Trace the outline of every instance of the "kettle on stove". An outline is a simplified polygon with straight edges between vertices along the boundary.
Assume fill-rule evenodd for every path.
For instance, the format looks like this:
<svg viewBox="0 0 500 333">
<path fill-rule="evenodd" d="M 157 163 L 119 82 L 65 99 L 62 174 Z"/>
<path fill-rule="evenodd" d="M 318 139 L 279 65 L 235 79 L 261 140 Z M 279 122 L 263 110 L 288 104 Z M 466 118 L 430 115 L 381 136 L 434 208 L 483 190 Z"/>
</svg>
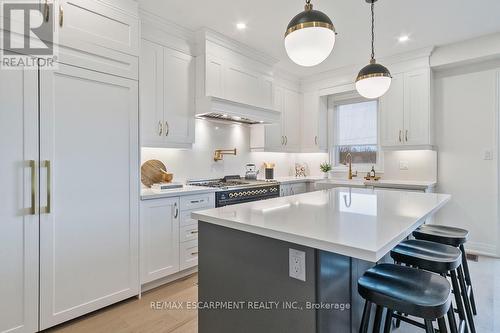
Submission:
<svg viewBox="0 0 500 333">
<path fill-rule="evenodd" d="M 259 172 L 259 170 L 257 170 L 256 165 L 252 163 L 250 163 L 246 165 L 246 168 L 245 179 L 250 180 L 256 180 Z"/>
</svg>

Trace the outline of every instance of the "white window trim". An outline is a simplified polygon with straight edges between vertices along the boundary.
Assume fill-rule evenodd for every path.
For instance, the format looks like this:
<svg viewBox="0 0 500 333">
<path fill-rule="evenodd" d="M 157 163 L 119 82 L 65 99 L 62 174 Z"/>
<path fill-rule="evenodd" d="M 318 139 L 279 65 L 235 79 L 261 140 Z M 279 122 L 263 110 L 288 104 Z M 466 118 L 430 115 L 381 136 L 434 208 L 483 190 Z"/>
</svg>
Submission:
<svg viewBox="0 0 500 333">
<path fill-rule="evenodd" d="M 329 142 L 331 143 L 328 148 L 329 160 L 332 165 L 332 172 L 348 172 L 348 166 L 341 165 L 337 165 L 335 148 L 336 146 L 336 108 L 341 105 L 358 103 L 369 101 L 353 91 L 337 95 L 330 95 L 328 98 L 328 122 L 329 126 L 332 126 L 332 130 L 328 130 L 329 136 Z M 358 170 L 358 177 L 364 177 L 371 169 L 374 165 L 377 174 L 384 174 L 383 166 L 384 164 L 383 158 L 384 156 L 381 145 L 380 116 L 380 108 L 378 103 L 377 112 L 377 164 L 353 163 L 352 166 L 352 170 L 354 174 Z"/>
</svg>

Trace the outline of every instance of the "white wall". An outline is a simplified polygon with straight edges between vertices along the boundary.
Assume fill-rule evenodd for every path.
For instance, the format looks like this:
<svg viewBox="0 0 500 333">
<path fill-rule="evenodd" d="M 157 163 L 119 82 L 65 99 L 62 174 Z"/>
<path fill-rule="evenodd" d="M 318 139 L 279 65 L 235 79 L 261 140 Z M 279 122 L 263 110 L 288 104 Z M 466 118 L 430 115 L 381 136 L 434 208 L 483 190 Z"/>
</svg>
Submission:
<svg viewBox="0 0 500 333">
<path fill-rule="evenodd" d="M 275 177 L 280 177 L 294 175 L 295 162 L 307 163 L 309 174 L 320 175 L 319 164 L 328 159 L 327 154 L 298 154 L 255 152 L 250 152 L 250 130 L 248 126 L 226 123 L 218 123 L 196 119 L 196 141 L 192 149 L 178 149 L 142 148 L 141 158 L 142 163 L 150 159 L 159 159 L 166 165 L 168 171 L 174 173 L 174 181 L 184 181 L 188 179 L 199 179 L 216 178 L 232 174 L 244 175 L 246 163 L 254 163 L 260 168 L 264 162 L 276 162 Z M 237 148 L 237 156 L 225 155 L 223 161 L 213 162 L 214 149 L 232 149 Z M 263 169 L 260 176 L 264 176 Z"/>
<path fill-rule="evenodd" d="M 452 195 L 452 201 L 439 212 L 436 218 L 437 223 L 459 226 L 470 230 L 470 240 L 467 248 L 481 252 L 493 254 L 500 251 L 497 244 L 499 240 L 498 219 L 498 159 L 497 152 L 498 90 L 498 71 L 494 69 L 486 69 L 482 66 L 475 65 L 436 74 L 434 87 L 436 122 L 435 134 L 439 151 L 438 156 L 438 191 Z M 493 152 L 493 160 L 484 160 L 484 152 L 487 148 Z"/>
<path fill-rule="evenodd" d="M 410 180 L 433 181 L 437 181 L 437 158 L 438 154 L 436 151 L 426 150 L 417 150 L 413 151 L 388 151 L 384 152 L 384 178 L 399 180 Z M 400 170 L 400 161 L 408 164 L 408 170 Z"/>
</svg>

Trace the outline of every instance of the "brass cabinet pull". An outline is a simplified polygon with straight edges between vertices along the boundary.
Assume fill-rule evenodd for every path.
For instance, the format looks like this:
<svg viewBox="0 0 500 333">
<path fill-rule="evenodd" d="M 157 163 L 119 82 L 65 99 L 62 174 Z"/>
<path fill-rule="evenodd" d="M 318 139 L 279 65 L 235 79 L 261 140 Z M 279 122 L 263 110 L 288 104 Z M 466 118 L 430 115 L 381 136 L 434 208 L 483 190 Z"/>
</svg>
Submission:
<svg viewBox="0 0 500 333">
<path fill-rule="evenodd" d="M 192 234 L 198 234 L 198 231 L 196 230 L 194 231 L 189 232 Z"/>
<path fill-rule="evenodd" d="M 399 130 L 399 142 L 402 142 L 402 132 L 403 131 Z"/>
<path fill-rule="evenodd" d="M 405 133 L 405 141 L 408 142 L 408 130 L 406 130 Z"/>
<path fill-rule="evenodd" d="M 287 145 L 288 141 L 288 139 L 286 135 L 285 137 L 285 145 Z"/>
<path fill-rule="evenodd" d="M 163 132 L 163 126 L 161 121 L 159 121 L 158 124 L 158 136 L 161 136 Z"/>
<path fill-rule="evenodd" d="M 30 159 L 29 164 L 31 171 L 31 205 L 29 210 L 29 214 L 31 215 L 35 215 L 36 213 L 36 199 L 37 185 L 36 168 L 36 164 L 35 160 L 31 160 Z"/>
<path fill-rule="evenodd" d="M 44 18 L 45 22 L 49 22 L 50 16 L 50 12 L 48 2 L 49 1 L 45 0 L 44 11 Z"/>
<path fill-rule="evenodd" d="M 62 5 L 60 5 L 59 8 L 59 25 L 62 29 L 63 26 L 64 18 L 64 11 Z"/>
<path fill-rule="evenodd" d="M 46 201 L 47 200 L 46 206 L 41 209 L 41 213 L 43 213 L 47 214 L 51 213 L 51 162 L 48 160 L 46 160 L 42 162 L 42 167 L 46 167 L 47 169 L 46 178 L 47 184 L 46 182 L 47 191 Z"/>
<path fill-rule="evenodd" d="M 198 255 L 199 253 L 197 250 L 196 252 L 192 252 L 191 255 Z"/>
<path fill-rule="evenodd" d="M 318 138 L 319 137 L 315 136 L 315 145 L 318 145 Z"/>
<path fill-rule="evenodd" d="M 177 206 L 177 203 L 174 203 L 175 211 L 174 215 L 174 219 L 178 219 L 177 218 L 179 214 L 179 210 Z"/>
<path fill-rule="evenodd" d="M 281 136 L 281 144 L 284 145 L 284 136 Z"/>
<path fill-rule="evenodd" d="M 169 125 L 168 121 L 165 121 L 165 136 L 168 136 L 169 134 Z"/>
</svg>

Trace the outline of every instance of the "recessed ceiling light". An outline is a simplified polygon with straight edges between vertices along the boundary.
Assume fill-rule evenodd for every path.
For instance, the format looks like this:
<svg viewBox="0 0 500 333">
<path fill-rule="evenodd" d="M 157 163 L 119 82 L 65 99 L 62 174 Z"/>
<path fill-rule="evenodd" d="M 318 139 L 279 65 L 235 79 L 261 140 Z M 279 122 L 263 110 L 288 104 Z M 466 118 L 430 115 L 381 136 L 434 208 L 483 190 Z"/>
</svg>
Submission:
<svg viewBox="0 0 500 333">
<path fill-rule="evenodd" d="M 410 40 L 408 39 L 410 39 L 408 35 L 400 35 L 402 36 L 398 37 L 398 41 L 401 43 L 405 43 L 406 42 Z"/>
<path fill-rule="evenodd" d="M 237 29 L 240 30 L 244 30 L 248 27 L 247 26 L 245 23 L 241 22 L 240 22 L 236 24 Z"/>
</svg>

